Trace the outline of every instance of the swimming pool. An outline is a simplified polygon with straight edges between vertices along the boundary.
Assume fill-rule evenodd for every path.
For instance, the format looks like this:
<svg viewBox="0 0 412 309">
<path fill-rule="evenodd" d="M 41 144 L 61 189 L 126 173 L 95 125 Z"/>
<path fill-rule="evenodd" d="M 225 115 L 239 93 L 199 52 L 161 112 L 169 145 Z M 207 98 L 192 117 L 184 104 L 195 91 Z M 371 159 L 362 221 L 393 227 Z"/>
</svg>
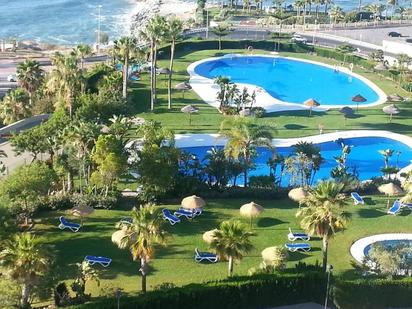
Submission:
<svg viewBox="0 0 412 309">
<path fill-rule="evenodd" d="M 330 172 L 337 164 L 334 157 L 340 156 L 342 152 L 342 144 L 351 146 L 351 151 L 347 159 L 346 165 L 350 171 L 356 171 L 360 180 L 366 180 L 382 175 L 380 170 L 384 165 L 383 157 L 378 150 L 392 149 L 396 151 L 389 162 L 390 165 L 397 166 L 402 169 L 410 166 L 412 158 L 412 142 L 410 138 L 402 135 L 384 131 L 348 131 L 304 138 L 290 139 L 280 139 L 274 140 L 274 144 L 278 153 L 286 157 L 292 153 L 294 145 L 299 141 L 306 141 L 313 142 L 321 149 L 321 154 L 325 161 L 322 164 L 319 171 L 315 174 L 314 183 L 318 180 L 330 178 Z M 185 151 L 192 153 L 201 161 L 203 161 L 208 151 L 214 146 L 218 148 L 223 148 L 226 142 L 215 138 L 217 135 L 208 139 L 203 135 L 197 135 L 195 134 L 191 136 L 193 142 L 189 144 L 184 137 L 178 137 L 176 143 L 178 147 Z M 257 155 L 255 159 L 255 169 L 250 171 L 248 176 L 269 175 L 270 171 L 267 163 L 268 159 L 272 156 L 272 152 L 266 148 L 258 148 Z M 289 178 L 286 172 L 282 179 L 282 185 L 288 185 Z M 280 174 L 280 166 L 278 166 L 277 174 Z"/>
<path fill-rule="evenodd" d="M 352 97 L 360 93 L 368 101 L 359 104 L 360 107 L 376 105 L 385 102 L 386 95 L 375 85 L 366 79 L 345 68 L 336 69 L 334 67 L 310 61 L 297 59 L 262 55 L 255 56 L 227 55 L 223 57 L 206 59 L 195 63 L 188 68 L 191 78 L 191 83 L 194 90 L 208 103 L 214 102 L 218 88 L 208 84 L 207 80 L 212 81 L 219 76 L 226 76 L 242 88 L 246 86 L 250 91 L 257 90 L 257 106 L 261 106 L 270 111 L 286 109 L 300 109 L 307 108 L 302 104 L 309 99 L 314 99 L 320 103 L 320 108 L 335 108 L 345 106 L 356 106 L 356 102 L 352 102 Z M 210 89 L 214 89 L 213 95 L 207 95 Z"/>
</svg>

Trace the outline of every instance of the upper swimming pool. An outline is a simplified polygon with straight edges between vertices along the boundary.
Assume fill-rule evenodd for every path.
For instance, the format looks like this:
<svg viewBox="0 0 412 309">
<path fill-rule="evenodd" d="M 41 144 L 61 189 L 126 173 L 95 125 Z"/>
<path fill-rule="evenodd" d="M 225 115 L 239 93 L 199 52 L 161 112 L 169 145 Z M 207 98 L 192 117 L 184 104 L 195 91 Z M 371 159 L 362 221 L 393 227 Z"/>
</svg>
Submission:
<svg viewBox="0 0 412 309">
<path fill-rule="evenodd" d="M 367 80 L 357 75 L 346 72 L 342 69 L 336 70 L 332 67 L 312 62 L 280 57 L 264 56 L 230 56 L 208 59 L 199 62 L 192 70 L 195 74 L 208 79 L 213 79 L 219 76 L 228 76 L 234 83 L 246 84 L 262 88 L 272 97 L 278 101 L 302 105 L 308 99 L 313 98 L 323 106 L 332 107 L 357 105 L 352 101 L 352 97 L 359 94 L 368 100 L 360 105 L 371 105 L 381 103 L 382 93 L 377 87 Z"/>
</svg>

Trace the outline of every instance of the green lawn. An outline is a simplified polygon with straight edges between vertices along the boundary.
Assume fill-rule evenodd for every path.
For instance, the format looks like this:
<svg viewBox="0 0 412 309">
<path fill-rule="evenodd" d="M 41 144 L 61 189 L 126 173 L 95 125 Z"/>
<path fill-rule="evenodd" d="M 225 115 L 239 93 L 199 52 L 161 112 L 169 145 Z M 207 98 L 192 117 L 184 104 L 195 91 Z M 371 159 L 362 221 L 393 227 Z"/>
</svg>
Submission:
<svg viewBox="0 0 412 309">
<path fill-rule="evenodd" d="M 73 279 L 74 264 L 81 261 L 87 254 L 107 256 L 113 259 L 112 265 L 103 271 L 101 287 L 90 284 L 89 288 L 93 295 L 105 294 L 119 287 L 131 293 L 140 290 L 139 264 L 132 261 L 130 253 L 126 250 L 121 250 L 111 243 L 111 235 L 115 230 L 115 224 L 120 218 L 128 215 L 128 210 L 98 210 L 85 220 L 83 228 L 77 233 L 59 230 L 57 226 L 60 212 L 47 212 L 38 217 L 35 230 L 45 242 L 51 244 L 57 252 L 57 264 L 61 269 L 61 279 Z M 191 222 L 185 221 L 175 226 L 165 225 L 171 237 L 166 247 L 157 249 L 155 259 L 150 263 L 153 269 L 148 281 L 149 287 L 165 282 L 172 282 L 177 285 L 216 279 L 225 277 L 227 264 L 223 262 L 216 264 L 198 264 L 194 262 L 193 255 L 195 246 L 202 250 L 207 250 L 208 246 L 202 239 L 202 234 L 206 231 L 217 227 L 222 220 L 239 218 L 239 207 L 250 200 L 209 200 L 204 213 Z M 363 236 L 386 232 L 410 232 L 410 214 L 391 216 L 386 214 L 386 198 L 374 196 L 366 199 L 366 206 L 353 206 L 348 202 L 347 210 L 353 214 L 347 230 L 339 234 L 331 241 L 329 257 L 336 271 L 349 277 L 353 276 L 349 249 L 352 242 Z M 235 274 L 245 275 L 250 267 L 256 266 L 261 262 L 260 253 L 265 247 L 285 244 L 288 227 L 299 230 L 299 222 L 295 215 L 298 205 L 290 200 L 257 200 L 265 209 L 264 213 L 255 221 L 253 243 L 256 249 L 239 264 L 235 266 Z M 289 267 L 299 261 L 313 263 L 317 260 L 321 261 L 321 241 L 315 238 L 310 241 L 314 249 L 308 253 L 291 253 L 289 259 Z M 178 204 L 158 206 L 176 209 Z"/>
<path fill-rule="evenodd" d="M 194 91 L 186 92 L 184 98 L 182 92 L 173 91 L 173 108 L 170 112 L 167 108 L 167 90 L 164 76 L 158 76 L 159 100 L 154 112 L 148 112 L 149 106 L 149 74 L 142 74 L 142 80 L 132 85 L 130 91 L 130 102 L 134 112 L 147 119 L 152 119 L 160 122 L 177 133 L 194 133 L 211 132 L 215 133 L 224 117 L 213 108 L 201 101 Z M 277 137 L 294 137 L 318 134 L 319 124 L 323 124 L 326 132 L 333 132 L 337 130 L 372 129 L 387 130 L 412 136 L 412 128 L 410 121 L 412 114 L 412 102 L 396 104 L 402 109 L 401 115 L 395 118 L 392 124 L 388 122 L 388 116 L 382 112 L 383 105 L 375 108 L 360 109 L 355 119 L 348 119 L 346 127 L 342 115 L 336 110 L 332 110 L 325 113 L 314 113 L 313 117 L 308 117 L 308 111 L 294 111 L 269 114 L 258 122 L 277 126 Z M 227 53 L 244 53 L 244 50 L 206 50 L 194 52 L 177 54 L 175 64 L 173 85 L 189 79 L 186 69 L 189 64 L 198 60 Z M 355 66 L 354 71 L 366 77 L 375 83 L 388 94 L 397 93 L 405 97 L 412 96 L 400 88 L 397 84 L 374 73 Z M 338 64 L 337 61 L 307 54 L 291 53 L 282 53 L 282 55 L 313 60 L 331 64 Z M 193 116 L 192 126 L 189 126 L 188 116 L 180 112 L 180 108 L 188 104 L 193 104 L 200 108 L 199 114 Z M 160 60 L 159 67 L 168 67 L 168 60 Z M 256 49 L 255 53 L 266 53 L 268 52 Z"/>
</svg>

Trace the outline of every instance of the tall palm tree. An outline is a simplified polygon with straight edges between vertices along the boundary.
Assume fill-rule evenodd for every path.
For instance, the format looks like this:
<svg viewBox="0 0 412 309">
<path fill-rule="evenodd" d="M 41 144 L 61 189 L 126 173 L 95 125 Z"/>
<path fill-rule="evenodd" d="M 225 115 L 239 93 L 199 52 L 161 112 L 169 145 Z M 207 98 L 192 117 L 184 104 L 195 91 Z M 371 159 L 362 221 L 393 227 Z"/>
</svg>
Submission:
<svg viewBox="0 0 412 309">
<path fill-rule="evenodd" d="M 222 49 L 222 45 L 221 41 L 223 36 L 225 36 L 229 34 L 231 30 L 229 26 L 230 25 L 228 25 L 221 23 L 211 29 L 212 33 L 216 35 L 218 38 L 218 47 L 220 51 Z"/>
<path fill-rule="evenodd" d="M 146 279 L 148 272 L 148 261 L 154 257 L 155 249 L 155 244 L 166 245 L 166 233 L 162 227 L 164 221 L 158 208 L 156 208 L 152 205 L 143 205 L 139 209 L 134 208 L 131 213 L 132 223 L 127 226 L 124 237 L 120 240 L 119 248 L 124 249 L 129 249 L 134 260 L 140 260 L 140 267 L 139 271 L 142 277 L 141 285 L 142 287 L 142 292 L 146 292 Z"/>
<path fill-rule="evenodd" d="M 35 283 L 40 277 L 46 273 L 50 265 L 50 261 L 45 248 L 41 243 L 39 243 L 35 235 L 28 233 L 24 233 L 20 234 L 16 234 L 12 239 L 6 241 L 0 254 L 0 263 L 13 279 L 21 285 L 21 308 L 30 308 L 30 304 L 29 301 L 32 289 Z"/>
<path fill-rule="evenodd" d="M 237 118 L 228 118 L 221 123 L 220 132 L 222 135 L 228 139 L 225 149 L 225 153 L 227 157 L 230 157 L 238 160 L 240 157 L 243 161 L 245 167 L 244 172 L 244 186 L 247 187 L 248 170 L 252 164 L 251 159 L 257 147 L 261 146 L 273 149 L 272 140 L 273 136 L 270 127 L 257 125 L 255 121 L 245 118 L 235 117 Z"/>
<path fill-rule="evenodd" d="M 123 82 L 122 91 L 122 95 L 123 99 L 127 99 L 127 84 L 128 78 L 129 62 L 136 47 L 136 39 L 131 37 L 123 37 L 116 41 L 115 42 L 114 49 L 118 59 L 122 62 L 123 66 L 122 71 Z"/>
<path fill-rule="evenodd" d="M 333 0 L 324 0 L 324 10 L 325 16 L 328 12 L 328 10 L 333 3 Z"/>
<path fill-rule="evenodd" d="M 238 220 L 231 220 L 229 221 L 224 221 L 220 224 L 219 229 L 215 231 L 213 240 L 210 245 L 210 248 L 216 252 L 220 257 L 228 260 L 228 276 L 230 277 L 233 273 L 233 265 L 235 260 L 240 260 L 248 253 L 254 248 L 249 238 L 255 234 L 248 230 L 247 226 Z"/>
<path fill-rule="evenodd" d="M 409 66 L 412 62 L 412 58 L 406 54 L 402 53 L 400 54 L 398 54 L 397 59 L 398 67 L 400 74 L 399 83 L 400 83 L 404 80 L 404 76 L 407 71 L 409 70 Z"/>
<path fill-rule="evenodd" d="M 326 271 L 328 254 L 329 239 L 337 232 L 345 229 L 349 216 L 349 214 L 341 210 L 345 202 L 344 197 L 341 193 L 344 185 L 333 181 L 322 181 L 314 189 L 310 190 L 309 195 L 301 202 L 301 206 L 295 216 L 302 218 L 300 224 L 310 235 L 315 235 L 322 237 L 323 249 L 322 247 L 323 257 L 322 264 L 324 272 Z"/>
<path fill-rule="evenodd" d="M 92 49 L 90 45 L 84 44 L 80 44 L 78 45 L 77 45 L 73 51 L 73 52 L 80 60 L 80 67 L 82 71 L 84 68 L 85 57 L 86 57 L 92 54 Z"/>
<path fill-rule="evenodd" d="M 44 71 L 40 67 L 40 63 L 37 61 L 28 59 L 21 63 L 17 67 L 17 78 L 19 83 L 22 88 L 26 90 L 29 95 L 29 105 L 32 106 L 32 99 L 35 92 L 39 89 L 43 82 L 44 76 Z"/>
<path fill-rule="evenodd" d="M 156 75 L 157 53 L 158 44 L 164 39 L 165 35 L 166 25 L 166 21 L 164 17 L 160 16 L 156 16 L 149 20 L 144 31 L 141 31 L 140 36 L 146 41 L 150 43 L 150 48 L 151 70 L 151 109 L 153 112 L 157 99 L 157 93 L 156 89 L 157 85 Z"/>
<path fill-rule="evenodd" d="M 339 6 L 334 6 L 330 9 L 329 14 L 330 16 L 333 21 L 333 24 L 335 24 L 340 20 L 343 18 L 344 14 L 343 9 Z"/>
<path fill-rule="evenodd" d="M 166 27 L 166 35 L 167 41 L 169 41 L 171 45 L 170 46 L 170 62 L 169 66 L 168 85 L 168 108 L 170 109 L 172 108 L 171 95 L 172 78 L 173 70 L 173 65 L 175 50 L 176 40 L 178 39 L 182 32 L 183 28 L 183 22 L 179 19 L 172 17 L 167 20 Z"/>
<path fill-rule="evenodd" d="M 0 116 L 2 119 L 4 124 L 10 124 L 27 117 L 30 115 L 29 103 L 29 99 L 26 92 L 21 88 L 17 88 L 8 92 L 4 98 L 0 105 Z"/>
</svg>

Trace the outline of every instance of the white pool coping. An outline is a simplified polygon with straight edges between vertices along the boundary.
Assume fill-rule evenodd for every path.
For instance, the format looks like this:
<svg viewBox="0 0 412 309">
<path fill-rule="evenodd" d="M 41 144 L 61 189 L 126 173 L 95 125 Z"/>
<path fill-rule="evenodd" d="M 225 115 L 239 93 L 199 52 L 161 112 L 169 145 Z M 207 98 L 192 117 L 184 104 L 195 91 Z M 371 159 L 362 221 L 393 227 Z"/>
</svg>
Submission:
<svg viewBox="0 0 412 309">
<path fill-rule="evenodd" d="M 287 147 L 295 145 L 300 141 L 311 142 L 315 144 L 332 141 L 342 138 L 371 137 L 383 137 L 392 139 L 400 142 L 412 148 L 412 137 L 387 131 L 379 130 L 353 130 L 349 131 L 340 131 L 331 133 L 327 133 L 320 135 L 316 135 L 304 137 L 280 139 L 273 139 L 272 142 L 275 147 Z M 176 147 L 180 148 L 187 147 L 218 146 L 225 146 L 227 141 L 228 140 L 218 134 L 175 134 Z M 398 175 L 412 170 L 412 163 L 399 171 Z"/>
<path fill-rule="evenodd" d="M 251 55 L 231 54 L 227 54 L 220 57 L 213 57 L 200 60 L 193 63 L 188 66 L 187 70 L 190 76 L 190 84 L 193 90 L 198 94 L 200 98 L 208 104 L 216 108 L 219 108 L 219 102 L 217 102 L 216 98 L 219 91 L 219 86 L 215 84 L 213 79 L 208 78 L 201 76 L 195 72 L 195 67 L 203 63 L 214 60 L 231 57 L 245 57 L 254 56 L 274 58 L 275 59 L 280 58 L 303 62 L 314 64 L 332 69 L 336 68 L 334 66 L 310 60 L 291 57 L 285 57 L 277 55 L 249 54 Z M 308 110 L 309 107 L 299 104 L 282 101 L 273 97 L 262 88 L 252 84 L 236 83 L 240 89 L 246 87 L 251 94 L 254 90 L 256 94 L 256 101 L 255 106 L 263 107 L 268 112 L 275 112 L 295 110 Z M 386 94 L 375 84 L 366 78 L 358 74 L 351 72 L 348 68 L 342 67 L 337 67 L 339 71 L 349 75 L 360 80 L 377 93 L 379 98 L 374 102 L 366 104 L 359 104 L 359 108 L 364 108 L 376 106 L 386 102 L 387 98 Z M 315 111 L 325 111 L 329 109 L 335 109 L 349 106 L 344 104 L 342 105 L 322 105 L 312 109 Z"/>
<path fill-rule="evenodd" d="M 354 242 L 350 249 L 350 252 L 353 257 L 357 262 L 362 263 L 365 256 L 364 253 L 365 248 L 369 245 L 379 241 L 390 240 L 412 240 L 412 234 L 406 233 L 390 233 L 386 234 L 379 234 L 362 238 Z"/>
</svg>

